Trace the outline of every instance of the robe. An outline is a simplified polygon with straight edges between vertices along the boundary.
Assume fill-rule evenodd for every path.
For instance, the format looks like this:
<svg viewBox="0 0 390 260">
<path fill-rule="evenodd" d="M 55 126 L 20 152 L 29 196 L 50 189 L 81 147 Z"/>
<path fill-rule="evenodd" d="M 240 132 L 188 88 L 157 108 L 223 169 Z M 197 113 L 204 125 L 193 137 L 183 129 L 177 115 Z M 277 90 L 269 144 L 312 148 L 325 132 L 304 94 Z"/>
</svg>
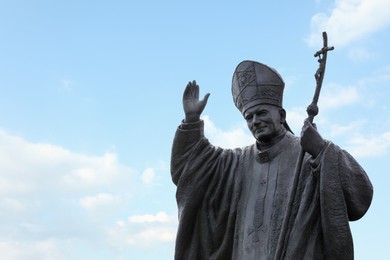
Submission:
<svg viewBox="0 0 390 260">
<path fill-rule="evenodd" d="M 192 123 L 182 123 L 178 128 L 173 142 L 171 160 L 171 174 L 173 182 L 177 186 L 176 197 L 178 207 L 179 221 L 175 250 L 175 259 L 227 259 L 244 260 L 259 259 L 270 260 L 274 259 L 283 221 L 285 217 L 296 165 L 300 149 L 300 139 L 290 133 L 286 133 L 282 140 L 266 151 L 259 151 L 256 144 L 236 149 L 224 149 L 212 145 L 204 135 L 203 121 Z M 353 259 L 353 244 L 349 221 L 358 220 L 365 214 L 369 207 L 373 196 L 373 188 L 365 172 L 350 154 L 327 140 L 325 147 L 315 159 L 306 154 L 303 162 L 293 203 L 281 256 L 282 259 Z"/>
</svg>

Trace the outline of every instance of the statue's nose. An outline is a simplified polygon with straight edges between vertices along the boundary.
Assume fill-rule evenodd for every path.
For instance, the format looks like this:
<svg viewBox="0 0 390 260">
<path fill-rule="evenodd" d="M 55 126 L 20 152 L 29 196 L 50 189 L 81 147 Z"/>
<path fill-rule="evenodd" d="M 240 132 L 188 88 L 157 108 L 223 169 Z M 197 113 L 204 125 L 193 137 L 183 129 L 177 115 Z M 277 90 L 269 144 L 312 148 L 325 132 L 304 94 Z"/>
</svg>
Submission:
<svg viewBox="0 0 390 260">
<path fill-rule="evenodd" d="M 255 114 L 254 116 L 253 114 L 253 123 L 256 124 L 260 123 L 261 119 L 260 121 L 260 117 Z"/>
</svg>

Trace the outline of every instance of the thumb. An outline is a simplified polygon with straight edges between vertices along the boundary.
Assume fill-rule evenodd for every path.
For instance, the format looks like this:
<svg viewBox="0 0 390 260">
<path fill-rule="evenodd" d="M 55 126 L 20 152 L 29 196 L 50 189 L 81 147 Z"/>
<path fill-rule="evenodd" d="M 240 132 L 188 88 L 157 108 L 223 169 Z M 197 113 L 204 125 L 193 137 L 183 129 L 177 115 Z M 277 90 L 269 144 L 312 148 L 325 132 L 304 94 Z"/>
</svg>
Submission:
<svg viewBox="0 0 390 260">
<path fill-rule="evenodd" d="M 210 95 L 210 93 L 207 93 L 204 97 L 203 101 L 204 100 L 206 103 Z"/>
<path fill-rule="evenodd" d="M 210 96 L 210 93 L 207 93 L 204 97 L 202 101 L 201 101 L 204 107 L 206 104 L 207 104 L 209 96 Z"/>
</svg>

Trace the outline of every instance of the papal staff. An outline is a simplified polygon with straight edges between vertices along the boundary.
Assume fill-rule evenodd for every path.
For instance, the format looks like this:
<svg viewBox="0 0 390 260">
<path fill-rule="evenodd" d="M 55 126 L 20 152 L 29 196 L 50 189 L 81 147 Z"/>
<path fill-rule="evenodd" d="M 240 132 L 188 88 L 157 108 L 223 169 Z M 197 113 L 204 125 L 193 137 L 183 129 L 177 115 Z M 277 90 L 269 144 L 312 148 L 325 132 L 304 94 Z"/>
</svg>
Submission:
<svg viewBox="0 0 390 260">
<path fill-rule="evenodd" d="M 292 186 L 291 193 L 287 207 L 286 213 L 283 222 L 277 246 L 274 260 L 279 260 L 283 259 L 287 247 L 288 239 L 288 235 L 287 233 L 291 215 L 292 208 L 295 198 L 299 177 L 301 171 L 303 160 L 305 155 L 305 151 L 301 148 L 295 169 Z M 335 47 L 328 47 L 327 33 L 323 31 L 323 46 L 321 50 L 317 51 L 314 55 L 314 57 L 318 57 L 319 67 L 314 75 L 316 80 L 316 87 L 312 102 L 307 108 L 308 120 L 312 123 L 319 110 L 317 105 L 320 93 L 325 72 L 327 56 L 327 52 L 333 50 Z"/>
</svg>

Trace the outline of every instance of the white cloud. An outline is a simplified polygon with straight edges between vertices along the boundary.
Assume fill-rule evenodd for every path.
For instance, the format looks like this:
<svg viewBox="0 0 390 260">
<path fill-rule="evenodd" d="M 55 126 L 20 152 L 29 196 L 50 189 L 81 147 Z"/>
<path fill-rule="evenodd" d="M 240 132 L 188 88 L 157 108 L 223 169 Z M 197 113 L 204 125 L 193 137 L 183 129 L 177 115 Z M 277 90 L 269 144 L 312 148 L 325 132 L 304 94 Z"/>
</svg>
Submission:
<svg viewBox="0 0 390 260">
<path fill-rule="evenodd" d="M 156 176 L 155 169 L 150 167 L 146 169 L 145 169 L 141 176 L 141 178 L 142 182 L 148 185 L 152 184 L 155 180 Z"/>
<path fill-rule="evenodd" d="M 147 243 L 150 243 L 154 241 L 171 242 L 175 240 L 176 235 L 176 231 L 171 229 L 169 229 L 162 227 L 158 227 L 160 228 L 149 228 L 144 230 L 137 235 L 141 240 Z"/>
<path fill-rule="evenodd" d="M 387 153 L 390 148 L 390 132 L 385 132 L 379 135 L 370 137 L 366 137 L 361 135 L 355 137 L 348 141 L 349 145 L 347 149 L 353 156 L 358 158 L 361 157 L 373 157 L 382 156 Z"/>
<path fill-rule="evenodd" d="M 0 242 L 0 250 L 2 259 L 16 260 L 33 259 L 56 259 L 60 260 L 63 259 L 67 259 L 66 254 L 59 249 L 57 242 L 52 239 L 45 240 L 36 242 L 28 243 L 4 242 Z"/>
<path fill-rule="evenodd" d="M 135 246 L 143 248 L 151 248 L 160 243 L 169 243 L 173 246 L 175 240 L 177 229 L 178 220 L 177 219 L 177 214 L 169 215 L 165 212 L 162 211 L 155 214 L 135 215 L 129 216 L 127 221 L 123 220 L 117 221 L 115 226 L 109 229 L 108 234 L 108 239 L 114 248 L 122 248 L 126 246 Z"/>
<path fill-rule="evenodd" d="M 22 213 L 28 208 L 26 204 L 19 200 L 14 198 L 5 197 L 0 199 L 0 211 L 3 212 L 13 212 Z"/>
<path fill-rule="evenodd" d="M 110 206 L 119 202 L 120 202 L 121 198 L 118 196 L 106 193 L 100 193 L 94 196 L 88 196 L 80 199 L 80 204 L 84 207 L 88 209 L 96 209 L 100 207 Z"/>
<path fill-rule="evenodd" d="M 134 215 L 129 217 L 128 219 L 130 223 L 146 223 L 161 222 L 159 223 L 167 222 L 171 221 L 171 218 L 167 213 L 163 212 L 159 212 L 155 215 L 148 214 L 142 215 Z"/>
<path fill-rule="evenodd" d="M 363 125 L 364 125 L 365 121 L 366 120 L 359 120 L 348 123 L 347 125 L 342 125 L 334 124 L 331 126 L 330 135 L 334 137 L 336 137 L 342 135 L 350 135 L 350 133 L 353 133 Z"/>
<path fill-rule="evenodd" d="M 168 168 L 163 160 L 156 163 L 157 164 L 150 165 L 141 173 L 140 177 L 140 181 L 145 185 L 148 187 L 154 187 L 157 185 L 161 185 L 161 182 L 163 178 L 161 174 L 165 175 L 168 170 Z"/>
<path fill-rule="evenodd" d="M 110 184 L 115 184 L 123 190 L 125 189 L 123 181 L 129 181 L 127 185 L 132 184 L 129 180 L 135 176 L 135 171 L 119 163 L 116 154 L 109 152 L 101 156 L 91 156 L 82 154 L 74 153 L 61 147 L 45 143 L 31 143 L 19 137 L 12 135 L 0 130 L 0 168 L 1 172 L 0 179 L 0 194 L 4 195 L 19 194 L 27 195 L 34 192 L 40 193 L 49 191 L 60 192 L 64 192 L 77 191 L 83 193 L 88 189 L 97 189 Z"/>
<path fill-rule="evenodd" d="M 253 136 L 248 133 L 246 124 L 240 125 L 234 128 L 227 131 L 224 131 L 216 127 L 214 123 L 210 119 L 208 116 L 204 116 L 203 119 L 205 123 L 205 133 L 207 137 L 213 145 L 225 148 L 233 148 L 242 147 L 253 144 L 254 140 Z"/>
<path fill-rule="evenodd" d="M 361 98 L 358 89 L 355 87 L 350 86 L 346 87 L 335 84 L 330 84 L 324 89 L 326 89 L 322 95 L 319 101 L 319 106 L 321 110 L 338 108 L 352 104 L 358 102 Z"/>
<path fill-rule="evenodd" d="M 376 56 L 376 54 L 365 49 L 361 48 L 352 48 L 352 49 L 348 51 L 348 57 L 353 61 L 359 61 L 368 60 Z"/>
<path fill-rule="evenodd" d="M 97 193 L 98 190 L 105 189 L 110 185 L 114 185 L 117 192 L 124 192 L 128 193 L 135 182 L 136 171 L 119 163 L 116 154 L 109 152 L 101 156 L 92 156 L 83 154 L 75 153 L 61 147 L 45 143 L 31 143 L 19 137 L 12 135 L 0 130 L 0 193 L 3 198 L 16 196 L 15 197 L 28 199 L 47 192 L 53 192 L 53 194 L 72 194 L 77 196 L 85 194 Z"/>
<path fill-rule="evenodd" d="M 386 27 L 390 25 L 390 2 L 387 0 L 336 0 L 334 8 L 329 15 L 324 13 L 318 13 L 312 17 L 311 26 L 311 33 L 307 39 L 310 46 L 322 46 L 322 38 L 321 33 L 326 30 L 331 40 L 329 45 L 334 45 L 340 47 L 344 46 L 354 41 L 367 36 L 374 32 Z"/>
</svg>

